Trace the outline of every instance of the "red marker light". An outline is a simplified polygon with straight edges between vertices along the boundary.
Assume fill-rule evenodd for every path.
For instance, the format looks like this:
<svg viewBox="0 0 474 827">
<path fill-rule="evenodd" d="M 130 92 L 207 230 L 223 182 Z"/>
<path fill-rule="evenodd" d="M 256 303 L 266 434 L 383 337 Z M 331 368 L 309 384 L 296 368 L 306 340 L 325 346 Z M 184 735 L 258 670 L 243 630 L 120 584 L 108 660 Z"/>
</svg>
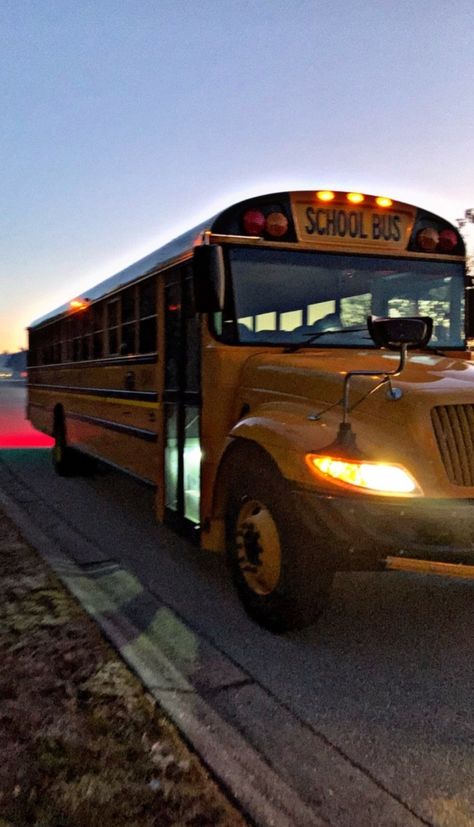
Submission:
<svg viewBox="0 0 474 827">
<path fill-rule="evenodd" d="M 247 235 L 258 236 L 262 236 L 265 228 L 265 216 L 261 211 L 255 210 L 247 210 L 242 217 L 242 222 L 244 231 Z"/>
<path fill-rule="evenodd" d="M 458 240 L 456 233 L 450 229 L 445 229 L 440 232 L 439 236 L 439 240 L 437 249 L 441 252 L 448 253 L 450 252 L 457 246 Z"/>
<path fill-rule="evenodd" d="M 281 212 L 272 212 L 266 217 L 265 228 L 267 233 L 274 237 L 280 237 L 285 235 L 288 229 L 288 218 Z"/>
</svg>

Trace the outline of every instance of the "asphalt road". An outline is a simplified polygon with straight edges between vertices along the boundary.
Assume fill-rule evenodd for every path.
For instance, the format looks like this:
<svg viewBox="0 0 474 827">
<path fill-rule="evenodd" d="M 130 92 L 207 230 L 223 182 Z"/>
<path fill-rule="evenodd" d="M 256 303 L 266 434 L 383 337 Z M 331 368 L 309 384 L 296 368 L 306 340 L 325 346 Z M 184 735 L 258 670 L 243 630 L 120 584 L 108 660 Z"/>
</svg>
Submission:
<svg viewBox="0 0 474 827">
<path fill-rule="evenodd" d="M 129 570 L 162 605 L 162 636 L 170 656 L 178 660 L 195 692 L 225 721 L 237 729 L 281 779 L 324 823 L 346 827 L 407 827 L 418 824 L 454 827 L 474 826 L 474 734 L 473 689 L 474 583 L 423 575 L 392 573 L 337 575 L 330 608 L 315 628 L 278 637 L 259 628 L 246 617 L 234 595 L 222 558 L 203 553 L 154 523 L 151 491 L 111 470 L 102 469 L 92 478 L 61 479 L 55 476 L 46 450 L 0 451 L 1 483 L 43 529 L 72 535 L 71 555 L 84 567 L 117 563 Z M 132 593 L 128 607 L 146 621 L 146 606 Z M 6 388 L 0 388 L 0 409 Z M 21 401 L 16 388 L 15 405 Z"/>
</svg>

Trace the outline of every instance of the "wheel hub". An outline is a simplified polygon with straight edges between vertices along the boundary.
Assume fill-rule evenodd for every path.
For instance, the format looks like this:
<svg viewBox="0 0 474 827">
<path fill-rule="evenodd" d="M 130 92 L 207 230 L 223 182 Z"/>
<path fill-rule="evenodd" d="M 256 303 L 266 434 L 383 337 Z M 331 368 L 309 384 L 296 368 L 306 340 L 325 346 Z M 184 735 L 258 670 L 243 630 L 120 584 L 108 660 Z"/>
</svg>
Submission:
<svg viewBox="0 0 474 827">
<path fill-rule="evenodd" d="M 278 529 L 268 508 L 258 500 L 253 499 L 245 501 L 239 512 L 236 529 L 236 536 L 237 558 L 240 570 L 248 586 L 256 593 L 262 595 L 270 594 L 276 587 L 280 578 L 281 564 L 281 550 Z"/>
<path fill-rule="evenodd" d="M 250 522 L 245 522 L 242 526 L 242 539 L 246 557 L 251 567 L 256 567 L 261 566 L 261 557 L 263 549 L 259 542 L 260 534 L 255 528 L 254 524 Z"/>
</svg>

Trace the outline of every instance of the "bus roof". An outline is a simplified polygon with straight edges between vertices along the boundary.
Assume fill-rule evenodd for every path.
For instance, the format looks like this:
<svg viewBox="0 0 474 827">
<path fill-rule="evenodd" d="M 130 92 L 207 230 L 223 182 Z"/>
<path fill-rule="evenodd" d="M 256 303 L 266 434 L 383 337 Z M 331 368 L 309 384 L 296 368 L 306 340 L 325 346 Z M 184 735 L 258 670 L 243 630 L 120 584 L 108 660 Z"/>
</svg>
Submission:
<svg viewBox="0 0 474 827">
<path fill-rule="evenodd" d="M 82 293 L 80 298 L 87 302 L 96 301 L 150 274 L 159 268 L 179 259 L 189 253 L 205 231 L 223 235 L 260 237 L 275 242 L 300 242 L 328 249 L 350 249 L 354 252 L 375 252 L 376 245 L 381 253 L 395 254 L 409 251 L 420 252 L 411 240 L 415 233 L 428 230 L 428 243 L 431 243 L 430 231 L 439 234 L 448 232 L 455 236 L 455 247 L 452 252 L 458 256 L 465 255 L 463 240 L 457 229 L 440 217 L 411 205 L 378 196 L 372 196 L 355 193 L 323 191 L 294 191 L 268 194 L 252 197 L 230 206 L 206 221 L 177 237 L 133 264 Z M 398 209 L 404 222 L 405 232 L 400 232 L 399 225 L 393 224 L 391 237 L 387 237 L 387 226 L 378 224 L 379 240 L 375 246 L 363 231 L 363 212 L 365 211 L 369 221 L 378 204 L 382 212 L 388 208 L 390 212 Z M 53 310 L 31 323 L 30 329 L 69 313 L 71 309 L 69 302 Z M 273 216 L 273 229 L 264 226 L 269 216 Z M 384 230 L 385 240 L 380 234 Z M 247 227 L 245 216 L 249 217 Z M 433 252 L 427 247 L 425 252 Z M 362 199 L 360 204 L 355 197 Z"/>
<path fill-rule="evenodd" d="M 191 250 L 196 240 L 202 232 L 209 228 L 212 223 L 211 219 L 173 239 L 164 245 L 143 258 L 82 293 L 84 299 L 91 302 L 103 297 L 149 274 L 159 267 L 178 258 Z M 29 327 L 35 327 L 70 312 L 70 304 L 67 303 L 51 311 L 34 321 Z"/>
</svg>

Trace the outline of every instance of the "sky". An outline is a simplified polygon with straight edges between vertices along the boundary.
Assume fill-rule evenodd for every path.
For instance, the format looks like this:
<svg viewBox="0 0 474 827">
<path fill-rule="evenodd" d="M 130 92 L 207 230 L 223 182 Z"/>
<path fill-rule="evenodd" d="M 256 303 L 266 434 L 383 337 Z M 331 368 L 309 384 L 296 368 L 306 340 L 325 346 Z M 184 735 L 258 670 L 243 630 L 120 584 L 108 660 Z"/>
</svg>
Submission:
<svg viewBox="0 0 474 827">
<path fill-rule="evenodd" d="M 26 328 L 34 319 L 63 304 L 239 198 L 272 191 L 329 188 L 386 195 L 430 209 L 453 221 L 474 205 L 474 2 L 468 0 L 337 0 L 95 0 L 0 0 L 0 240 L 0 352 L 27 346 Z"/>
</svg>

